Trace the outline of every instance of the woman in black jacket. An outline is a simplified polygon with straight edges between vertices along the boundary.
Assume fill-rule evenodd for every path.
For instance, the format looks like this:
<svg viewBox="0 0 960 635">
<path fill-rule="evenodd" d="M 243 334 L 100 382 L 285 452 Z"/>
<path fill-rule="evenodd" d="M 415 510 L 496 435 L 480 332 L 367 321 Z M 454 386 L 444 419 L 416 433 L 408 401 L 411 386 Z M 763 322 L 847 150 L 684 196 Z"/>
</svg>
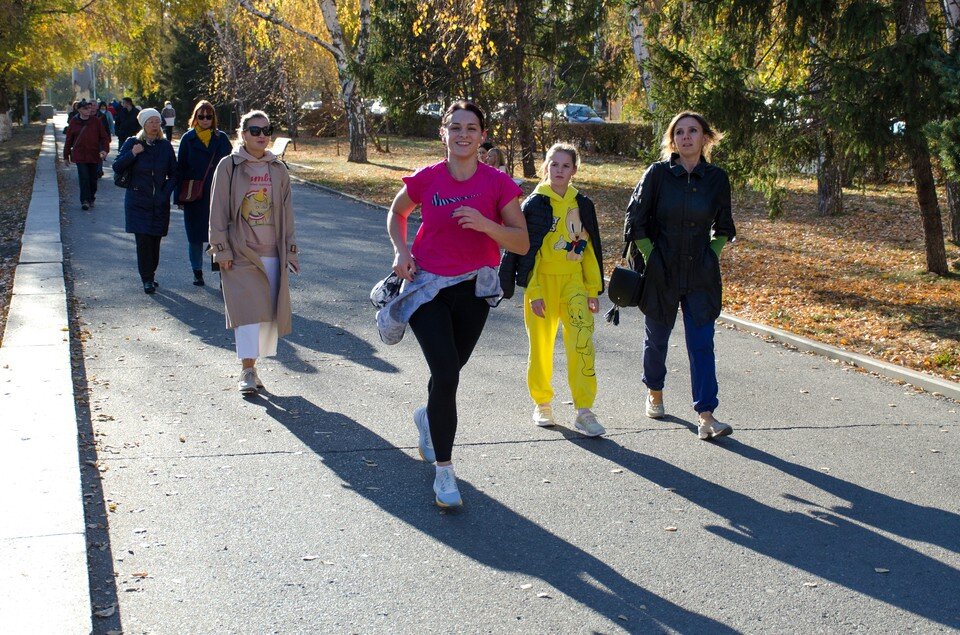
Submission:
<svg viewBox="0 0 960 635">
<path fill-rule="evenodd" d="M 160 113 L 153 108 L 141 110 L 138 116 L 142 130 L 124 142 L 113 164 L 114 172 L 132 171 L 131 179 L 125 195 L 125 232 L 135 233 L 138 267 L 145 294 L 153 294 L 156 289 L 155 274 L 159 261 L 160 241 L 167 234 L 169 225 L 171 200 L 177 172 L 176 158 L 171 144 L 165 138 L 161 129 Z"/>
<path fill-rule="evenodd" d="M 201 100 L 196 104 L 189 122 L 190 129 L 181 137 L 179 146 L 177 186 L 174 191 L 174 203 L 183 210 L 184 222 L 188 243 L 188 255 L 194 276 L 193 285 L 204 286 L 202 263 L 204 243 L 208 242 L 210 206 L 210 196 L 214 171 L 221 159 L 231 154 L 232 146 L 226 133 L 218 129 L 215 109 L 209 101 Z M 183 184 L 191 180 L 202 182 L 200 196 L 192 200 L 183 200 L 184 191 Z"/>
<path fill-rule="evenodd" d="M 650 165 L 631 197 L 626 216 L 624 236 L 644 258 L 646 281 L 639 305 L 645 316 L 645 336 L 643 358 L 643 381 L 649 390 L 645 406 L 647 417 L 658 418 L 664 416 L 663 392 L 669 337 L 676 320 L 678 307 L 682 310 L 686 343 L 690 366 L 694 409 L 698 414 L 698 437 L 705 440 L 730 434 L 733 428 L 714 419 L 713 413 L 719 404 L 714 349 L 714 322 L 720 314 L 722 290 L 719 256 L 724 245 L 735 238 L 736 232 L 732 217 L 729 179 L 725 171 L 708 162 L 710 150 L 722 137 L 701 115 L 693 112 L 681 112 L 673 118 L 662 139 L 662 161 Z"/>
</svg>

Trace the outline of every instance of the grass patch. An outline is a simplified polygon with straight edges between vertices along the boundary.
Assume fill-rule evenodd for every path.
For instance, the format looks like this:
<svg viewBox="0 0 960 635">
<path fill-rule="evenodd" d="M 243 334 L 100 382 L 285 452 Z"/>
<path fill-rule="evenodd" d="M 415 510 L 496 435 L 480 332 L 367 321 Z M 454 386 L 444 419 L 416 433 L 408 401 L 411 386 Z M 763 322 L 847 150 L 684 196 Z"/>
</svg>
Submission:
<svg viewBox="0 0 960 635">
<path fill-rule="evenodd" d="M 960 348 L 960 275 L 940 278 L 925 272 L 924 240 L 914 189 L 901 185 L 845 190 L 845 213 L 837 217 L 816 216 L 816 181 L 808 177 L 787 180 L 782 217 L 771 222 L 759 194 L 742 190 L 734 192 L 734 217 L 738 230 L 737 241 L 723 250 L 724 309 L 740 317 L 803 334 L 827 343 L 960 382 L 960 366 L 954 360 Z M 400 177 L 442 158 L 443 149 L 439 139 L 391 139 L 391 153 L 379 153 L 370 145 L 368 165 L 347 164 L 348 147 L 344 140 L 308 139 L 287 150 L 286 159 L 306 168 L 292 167 L 299 175 L 332 188 L 387 206 L 401 186 Z M 638 161 L 586 155 L 574 183 L 596 202 L 605 249 L 607 274 L 619 258 L 624 213 L 629 197 L 647 165 Z M 947 258 L 953 268 L 960 267 L 960 248 L 947 242 Z M 533 190 L 534 181 L 523 185 L 525 194 Z"/>
</svg>

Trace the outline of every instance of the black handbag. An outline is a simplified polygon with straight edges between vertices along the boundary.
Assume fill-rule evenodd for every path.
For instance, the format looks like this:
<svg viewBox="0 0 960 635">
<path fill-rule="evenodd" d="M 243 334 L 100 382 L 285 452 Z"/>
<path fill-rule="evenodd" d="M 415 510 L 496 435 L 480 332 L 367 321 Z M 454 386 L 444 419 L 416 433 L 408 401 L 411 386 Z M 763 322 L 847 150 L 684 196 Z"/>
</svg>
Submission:
<svg viewBox="0 0 960 635">
<path fill-rule="evenodd" d="M 132 166 L 130 166 L 125 169 L 120 171 L 114 170 L 113 177 L 115 185 L 124 189 L 128 188 L 131 182 L 133 173 Z"/>
<path fill-rule="evenodd" d="M 643 258 L 632 243 L 628 242 L 624 248 L 622 256 L 629 266 L 616 266 L 609 279 L 607 287 L 607 294 L 614 306 L 605 314 L 607 322 L 617 325 L 619 324 L 619 309 L 626 307 L 638 307 L 643 293 L 645 281 L 645 268 Z"/>
</svg>

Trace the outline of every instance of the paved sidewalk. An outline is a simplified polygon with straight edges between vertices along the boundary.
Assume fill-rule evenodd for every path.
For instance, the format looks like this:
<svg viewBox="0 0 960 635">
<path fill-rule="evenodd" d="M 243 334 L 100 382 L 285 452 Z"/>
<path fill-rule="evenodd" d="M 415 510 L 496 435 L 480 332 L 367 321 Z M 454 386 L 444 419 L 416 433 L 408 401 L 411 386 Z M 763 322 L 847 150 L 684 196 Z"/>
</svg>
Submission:
<svg viewBox="0 0 960 635">
<path fill-rule="evenodd" d="M 224 633 L 277 632 L 755 632 L 940 631 L 960 628 L 960 511 L 960 416 L 957 404 L 726 328 L 717 330 L 722 419 L 736 426 L 736 435 L 711 444 L 696 440 L 682 332 L 675 333 L 666 396 L 668 416 L 659 422 L 643 417 L 639 365 L 643 324 L 636 313 L 624 313 L 621 326 L 597 325 L 598 414 L 610 433 L 603 439 L 583 439 L 573 431 L 568 389 L 560 388 L 554 403 L 562 425 L 552 430 L 532 426 L 524 379 L 526 343 L 517 300 L 495 310 L 461 384 L 457 463 L 465 509 L 443 514 L 432 505 L 432 468 L 417 460 L 411 411 L 423 401 L 426 368 L 412 335 L 393 348 L 379 342 L 366 292 L 390 267 L 382 212 L 299 185 L 293 190 L 304 274 L 293 281 L 294 333 L 281 344 L 278 358 L 260 363 L 267 391 L 252 400 L 236 395 L 237 363 L 216 285 L 193 287 L 180 214 L 162 246 L 158 294 L 143 295 L 136 272 L 133 238 L 123 232 L 122 191 L 114 188 L 107 173 L 95 209 L 82 213 L 70 178 L 63 238 L 83 342 L 82 375 L 91 394 L 76 423 L 97 436 L 96 450 L 84 450 L 84 478 L 102 500 L 86 504 L 92 604 L 112 615 L 94 618 L 93 631 Z M 563 355 L 557 354 L 555 386 L 563 384 Z"/>
<path fill-rule="evenodd" d="M 86 552 L 87 548 L 82 500 L 63 264 L 53 124 L 47 123 L 39 158 L 0 356 L 0 444 L 5 454 L 0 466 L 0 507 L 3 511 L 0 526 L 0 631 L 7 633 L 90 633 L 91 621 Z"/>
</svg>

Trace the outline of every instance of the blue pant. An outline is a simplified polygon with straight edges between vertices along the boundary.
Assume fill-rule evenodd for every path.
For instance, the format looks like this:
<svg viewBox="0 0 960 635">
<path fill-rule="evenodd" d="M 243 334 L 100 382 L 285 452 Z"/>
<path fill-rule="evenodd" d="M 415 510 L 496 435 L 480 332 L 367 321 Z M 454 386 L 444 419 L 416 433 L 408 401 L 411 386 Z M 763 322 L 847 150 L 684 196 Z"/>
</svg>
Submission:
<svg viewBox="0 0 960 635">
<path fill-rule="evenodd" d="M 203 251 L 204 243 L 192 243 L 188 243 L 188 254 L 191 266 L 193 270 L 202 270 L 203 266 Z"/>
<path fill-rule="evenodd" d="M 685 295 L 681 301 L 686 344 L 690 366 L 693 402 L 696 413 L 713 412 L 718 406 L 718 388 L 713 340 L 715 328 L 714 321 L 702 326 L 696 326 L 690 314 Z M 643 383 L 651 390 L 663 390 L 666 376 L 666 362 L 669 338 L 673 327 L 653 320 L 648 315 L 645 319 L 645 337 L 643 355 Z"/>
</svg>

